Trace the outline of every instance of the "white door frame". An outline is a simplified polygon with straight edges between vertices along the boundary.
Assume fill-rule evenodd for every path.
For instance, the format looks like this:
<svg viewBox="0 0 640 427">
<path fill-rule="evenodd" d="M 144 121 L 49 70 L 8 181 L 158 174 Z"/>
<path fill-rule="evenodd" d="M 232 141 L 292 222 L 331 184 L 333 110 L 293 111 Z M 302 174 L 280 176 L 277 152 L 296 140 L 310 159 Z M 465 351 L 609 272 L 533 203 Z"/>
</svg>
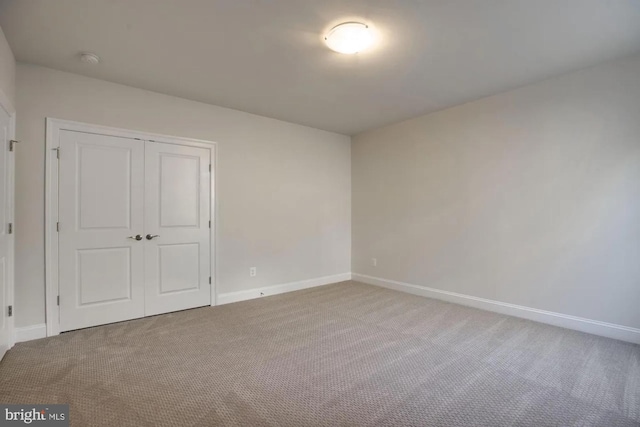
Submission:
<svg viewBox="0 0 640 427">
<path fill-rule="evenodd" d="M 8 304 L 13 307 L 13 316 L 9 318 L 8 322 L 9 328 L 9 349 L 15 344 L 15 253 L 15 153 L 17 149 L 15 146 L 12 154 L 9 158 L 10 169 L 8 175 L 8 180 L 7 184 L 8 192 L 7 198 L 8 202 L 7 207 L 6 217 L 13 225 L 14 231 L 10 238 L 9 249 L 8 253 L 9 263 L 7 278 Z M 16 110 L 2 90 L 0 90 L 0 108 L 4 109 L 8 114 L 10 119 L 9 128 L 9 138 L 15 141 L 16 115 Z M 8 310 L 5 306 L 1 310 Z"/>
<path fill-rule="evenodd" d="M 58 297 L 59 293 L 58 272 L 58 235 L 57 231 L 59 190 L 58 185 L 58 163 L 57 158 L 59 146 L 59 134 L 61 130 L 66 130 L 123 137 L 155 142 L 206 148 L 210 149 L 213 155 L 211 177 L 211 190 L 210 209 L 212 220 L 210 239 L 211 273 L 212 280 L 210 306 L 216 305 L 216 243 L 217 205 L 216 198 L 217 144 L 210 141 L 164 135 L 84 123 L 46 117 L 45 190 L 45 292 L 46 326 L 47 336 L 59 335 L 60 331 Z"/>
</svg>

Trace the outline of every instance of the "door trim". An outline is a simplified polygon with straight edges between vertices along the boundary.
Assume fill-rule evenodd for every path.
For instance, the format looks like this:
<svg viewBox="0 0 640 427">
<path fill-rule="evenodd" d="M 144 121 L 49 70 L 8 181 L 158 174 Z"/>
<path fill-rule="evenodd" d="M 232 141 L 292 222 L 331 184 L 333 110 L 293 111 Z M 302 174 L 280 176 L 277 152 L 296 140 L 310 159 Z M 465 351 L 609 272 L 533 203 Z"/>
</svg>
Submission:
<svg viewBox="0 0 640 427">
<path fill-rule="evenodd" d="M 7 278 L 7 304 L 13 306 L 14 312 L 12 317 L 8 318 L 9 336 L 9 344 L 8 348 L 11 349 L 15 343 L 15 252 L 15 230 L 10 239 L 8 253 L 8 265 L 9 263 Z M 8 194 L 8 200 L 6 216 L 9 221 L 15 225 L 15 153 L 19 146 L 13 152 L 9 160 L 10 170 L 8 174 L 8 180 L 7 184 Z M 16 111 L 9 99 L 1 89 L 0 91 L 0 106 L 9 116 L 9 139 L 16 139 Z M 6 313 L 7 307 L 2 307 L 3 313 Z"/>
<path fill-rule="evenodd" d="M 59 290 L 58 275 L 58 235 L 57 231 L 59 190 L 58 185 L 58 161 L 59 135 L 62 130 L 90 133 L 137 139 L 155 142 L 205 148 L 210 149 L 213 157 L 210 161 L 212 168 L 210 176 L 210 212 L 212 222 L 210 232 L 211 298 L 210 305 L 216 306 L 216 227 L 218 214 L 216 194 L 217 148 L 217 142 L 157 134 L 78 122 L 47 117 L 46 121 L 45 152 L 45 298 L 45 313 L 47 337 L 60 334 L 59 308 L 57 304 L 57 299 Z"/>
</svg>

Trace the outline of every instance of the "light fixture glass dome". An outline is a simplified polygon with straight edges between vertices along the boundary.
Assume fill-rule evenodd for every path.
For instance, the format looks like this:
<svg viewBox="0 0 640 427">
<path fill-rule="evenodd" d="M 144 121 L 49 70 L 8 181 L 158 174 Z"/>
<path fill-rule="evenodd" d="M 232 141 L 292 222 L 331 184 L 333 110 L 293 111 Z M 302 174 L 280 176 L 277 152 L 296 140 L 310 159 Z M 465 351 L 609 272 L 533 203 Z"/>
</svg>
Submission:
<svg viewBox="0 0 640 427">
<path fill-rule="evenodd" d="M 100 58 L 95 54 L 90 52 L 81 52 L 80 55 L 80 61 L 86 63 L 94 65 L 99 63 L 100 62 Z"/>
<path fill-rule="evenodd" d="M 345 54 L 354 54 L 370 47 L 373 41 L 373 36 L 368 26 L 365 24 L 357 22 L 347 22 L 338 25 L 332 28 L 325 37 L 325 42 L 329 48 L 337 52 Z"/>
</svg>

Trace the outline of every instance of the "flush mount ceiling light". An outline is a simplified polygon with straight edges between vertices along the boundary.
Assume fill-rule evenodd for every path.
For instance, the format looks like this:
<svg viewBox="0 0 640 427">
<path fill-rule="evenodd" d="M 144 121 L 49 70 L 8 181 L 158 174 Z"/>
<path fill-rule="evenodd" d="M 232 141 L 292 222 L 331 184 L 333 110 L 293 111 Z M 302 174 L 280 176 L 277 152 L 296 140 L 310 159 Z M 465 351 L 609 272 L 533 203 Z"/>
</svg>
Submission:
<svg viewBox="0 0 640 427">
<path fill-rule="evenodd" d="M 365 24 L 357 22 L 345 22 L 334 27 L 328 32 L 324 38 L 326 43 L 329 48 L 337 52 L 345 54 L 354 54 L 366 49 L 373 43 L 373 36 L 369 27 Z"/>
<path fill-rule="evenodd" d="M 86 63 L 94 65 L 99 63 L 100 59 L 96 54 L 88 52 L 82 52 L 80 55 L 80 61 Z"/>
</svg>

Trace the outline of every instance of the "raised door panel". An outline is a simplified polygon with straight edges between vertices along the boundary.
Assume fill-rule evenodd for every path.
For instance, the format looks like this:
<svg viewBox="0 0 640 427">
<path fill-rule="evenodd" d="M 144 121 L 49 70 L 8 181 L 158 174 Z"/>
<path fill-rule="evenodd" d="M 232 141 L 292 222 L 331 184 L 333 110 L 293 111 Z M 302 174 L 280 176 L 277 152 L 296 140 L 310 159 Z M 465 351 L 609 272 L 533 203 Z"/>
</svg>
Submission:
<svg viewBox="0 0 640 427">
<path fill-rule="evenodd" d="M 154 142 L 147 142 L 145 152 L 145 235 L 158 236 L 146 241 L 145 256 L 145 314 L 149 315 L 195 307 L 209 305 L 211 296 L 210 275 L 210 170 L 211 153 L 209 149 Z"/>
<path fill-rule="evenodd" d="M 79 229 L 112 229 L 117 228 L 130 229 L 130 222 L 132 189 L 131 172 L 131 149 L 122 147 L 107 147 L 98 145 L 78 143 L 77 147 L 78 171 L 78 189 Z"/>
<path fill-rule="evenodd" d="M 60 131 L 59 218 L 60 224 L 59 243 L 60 326 L 62 331 L 115 322 L 144 316 L 144 242 L 131 237 L 144 232 L 144 143 L 138 140 L 111 136 L 69 131 Z"/>
<path fill-rule="evenodd" d="M 91 249 L 83 249 L 77 251 L 78 301 L 78 306 L 84 306 L 130 300 L 132 295 L 131 268 L 131 248 L 127 247 Z"/>
<path fill-rule="evenodd" d="M 198 227 L 200 214 L 200 158 L 196 156 L 179 155 L 166 153 L 158 153 L 160 186 L 159 190 L 160 203 L 159 216 L 159 224 L 161 228 L 172 227 Z"/>
<path fill-rule="evenodd" d="M 176 292 L 198 290 L 201 283 L 199 263 L 200 263 L 200 248 L 198 243 L 188 243 L 186 244 L 158 245 L 158 253 L 159 273 L 158 277 L 159 283 L 159 294 L 164 295 Z"/>
</svg>

